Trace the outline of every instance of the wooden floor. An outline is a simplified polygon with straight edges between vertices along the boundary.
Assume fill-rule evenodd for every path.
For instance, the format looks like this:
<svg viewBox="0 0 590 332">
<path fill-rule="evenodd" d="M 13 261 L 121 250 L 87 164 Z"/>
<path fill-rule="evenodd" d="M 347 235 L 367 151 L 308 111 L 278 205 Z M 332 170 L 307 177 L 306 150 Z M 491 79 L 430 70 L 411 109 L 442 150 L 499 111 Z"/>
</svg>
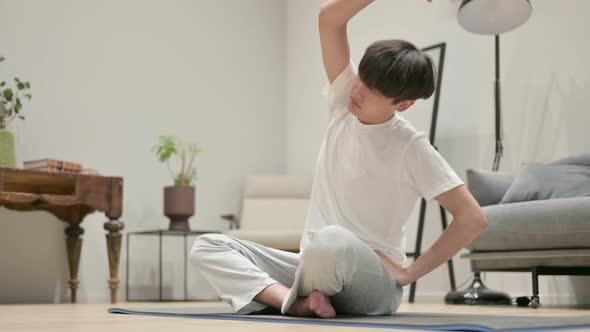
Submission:
<svg viewBox="0 0 590 332">
<path fill-rule="evenodd" d="M 96 332 L 157 332 L 168 331 L 179 332 L 183 331 L 200 332 L 258 331 L 262 332 L 281 331 L 300 331 L 315 332 L 338 331 L 355 331 L 374 332 L 378 330 L 367 328 L 299 325 L 272 323 L 256 323 L 236 321 L 225 321 L 120 315 L 108 314 L 107 310 L 113 306 L 109 304 L 44 304 L 40 305 L 0 305 L 0 331 L 13 332 L 45 331 L 66 332 L 73 331 Z M 442 304 L 411 304 L 403 303 L 399 311 L 407 312 L 450 313 L 531 316 L 585 316 L 590 314 L 590 310 L 586 308 L 543 307 L 535 310 L 529 308 L 507 307 L 471 306 L 450 306 Z M 222 305 L 216 302 L 190 302 L 142 303 L 135 302 L 131 303 L 120 303 L 115 306 L 121 308 L 168 307 L 188 307 Z"/>
</svg>

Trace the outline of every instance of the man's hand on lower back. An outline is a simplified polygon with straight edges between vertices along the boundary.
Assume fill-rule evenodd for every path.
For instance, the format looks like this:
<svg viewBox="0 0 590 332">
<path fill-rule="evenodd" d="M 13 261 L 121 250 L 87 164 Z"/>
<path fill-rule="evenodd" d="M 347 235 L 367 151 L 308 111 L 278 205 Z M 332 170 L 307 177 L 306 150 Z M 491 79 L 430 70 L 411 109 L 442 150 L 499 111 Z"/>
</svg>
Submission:
<svg viewBox="0 0 590 332">
<path fill-rule="evenodd" d="M 396 282 L 400 286 L 405 286 L 415 281 L 410 274 L 407 269 L 392 261 L 391 259 L 381 252 L 375 249 L 376 254 L 380 257 L 384 264 L 390 275 Z"/>
</svg>

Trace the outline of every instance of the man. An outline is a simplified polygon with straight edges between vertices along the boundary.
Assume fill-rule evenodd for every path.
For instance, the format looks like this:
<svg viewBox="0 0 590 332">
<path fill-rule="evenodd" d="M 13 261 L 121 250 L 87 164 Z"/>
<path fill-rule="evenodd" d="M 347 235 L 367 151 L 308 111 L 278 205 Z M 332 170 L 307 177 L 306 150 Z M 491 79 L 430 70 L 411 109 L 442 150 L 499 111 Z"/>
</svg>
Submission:
<svg viewBox="0 0 590 332">
<path fill-rule="evenodd" d="M 319 16 L 319 26 L 323 63 L 329 83 L 325 91 L 329 101 L 330 117 L 328 128 L 319 154 L 308 214 L 305 225 L 300 254 L 283 252 L 223 235 L 204 235 L 195 242 L 191 254 L 192 263 L 212 285 L 222 299 L 230 303 L 237 313 L 251 313 L 269 308 L 280 309 L 283 314 L 330 318 L 340 314 L 388 315 L 396 312 L 401 302 L 402 286 L 412 283 L 451 258 L 482 232 L 487 223 L 481 208 L 448 164 L 429 143 L 427 138 L 399 115 L 409 109 L 417 99 L 430 97 L 435 90 L 435 70 L 431 59 L 409 42 L 398 40 L 377 41 L 368 47 L 357 69 L 351 62 L 347 34 L 347 23 L 373 0 L 331 0 L 323 4 Z M 406 259 L 404 226 L 419 197 L 437 201 L 453 215 L 454 220 L 429 249 L 407 268 L 402 267 Z"/>
</svg>

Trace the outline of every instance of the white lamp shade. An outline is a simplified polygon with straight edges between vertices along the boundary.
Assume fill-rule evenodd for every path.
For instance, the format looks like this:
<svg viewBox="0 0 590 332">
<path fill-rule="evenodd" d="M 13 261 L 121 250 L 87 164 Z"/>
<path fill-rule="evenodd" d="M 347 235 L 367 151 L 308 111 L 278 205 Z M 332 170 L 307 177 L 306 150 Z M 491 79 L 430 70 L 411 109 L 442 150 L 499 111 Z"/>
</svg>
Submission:
<svg viewBox="0 0 590 332">
<path fill-rule="evenodd" d="M 463 0 L 458 15 L 459 24 L 465 29 L 470 32 L 478 34 L 491 35 L 500 34 L 514 29 L 525 23 L 532 13 L 532 6 L 528 0 Z"/>
</svg>

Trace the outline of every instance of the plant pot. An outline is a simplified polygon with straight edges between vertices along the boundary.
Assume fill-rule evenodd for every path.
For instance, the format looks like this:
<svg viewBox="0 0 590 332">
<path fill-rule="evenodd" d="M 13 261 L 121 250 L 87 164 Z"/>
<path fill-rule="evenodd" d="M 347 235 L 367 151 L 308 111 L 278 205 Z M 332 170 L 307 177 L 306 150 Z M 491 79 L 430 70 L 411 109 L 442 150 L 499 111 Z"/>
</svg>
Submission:
<svg viewBox="0 0 590 332">
<path fill-rule="evenodd" d="M 16 168 L 15 149 L 14 138 L 13 134 L 9 132 L 4 129 L 0 129 L 0 167 L 12 168 Z"/>
<path fill-rule="evenodd" d="M 170 186 L 164 188 L 164 214 L 170 219 L 169 230 L 178 231 L 189 231 L 190 229 L 188 219 L 195 214 L 195 187 L 191 186 Z"/>
</svg>

